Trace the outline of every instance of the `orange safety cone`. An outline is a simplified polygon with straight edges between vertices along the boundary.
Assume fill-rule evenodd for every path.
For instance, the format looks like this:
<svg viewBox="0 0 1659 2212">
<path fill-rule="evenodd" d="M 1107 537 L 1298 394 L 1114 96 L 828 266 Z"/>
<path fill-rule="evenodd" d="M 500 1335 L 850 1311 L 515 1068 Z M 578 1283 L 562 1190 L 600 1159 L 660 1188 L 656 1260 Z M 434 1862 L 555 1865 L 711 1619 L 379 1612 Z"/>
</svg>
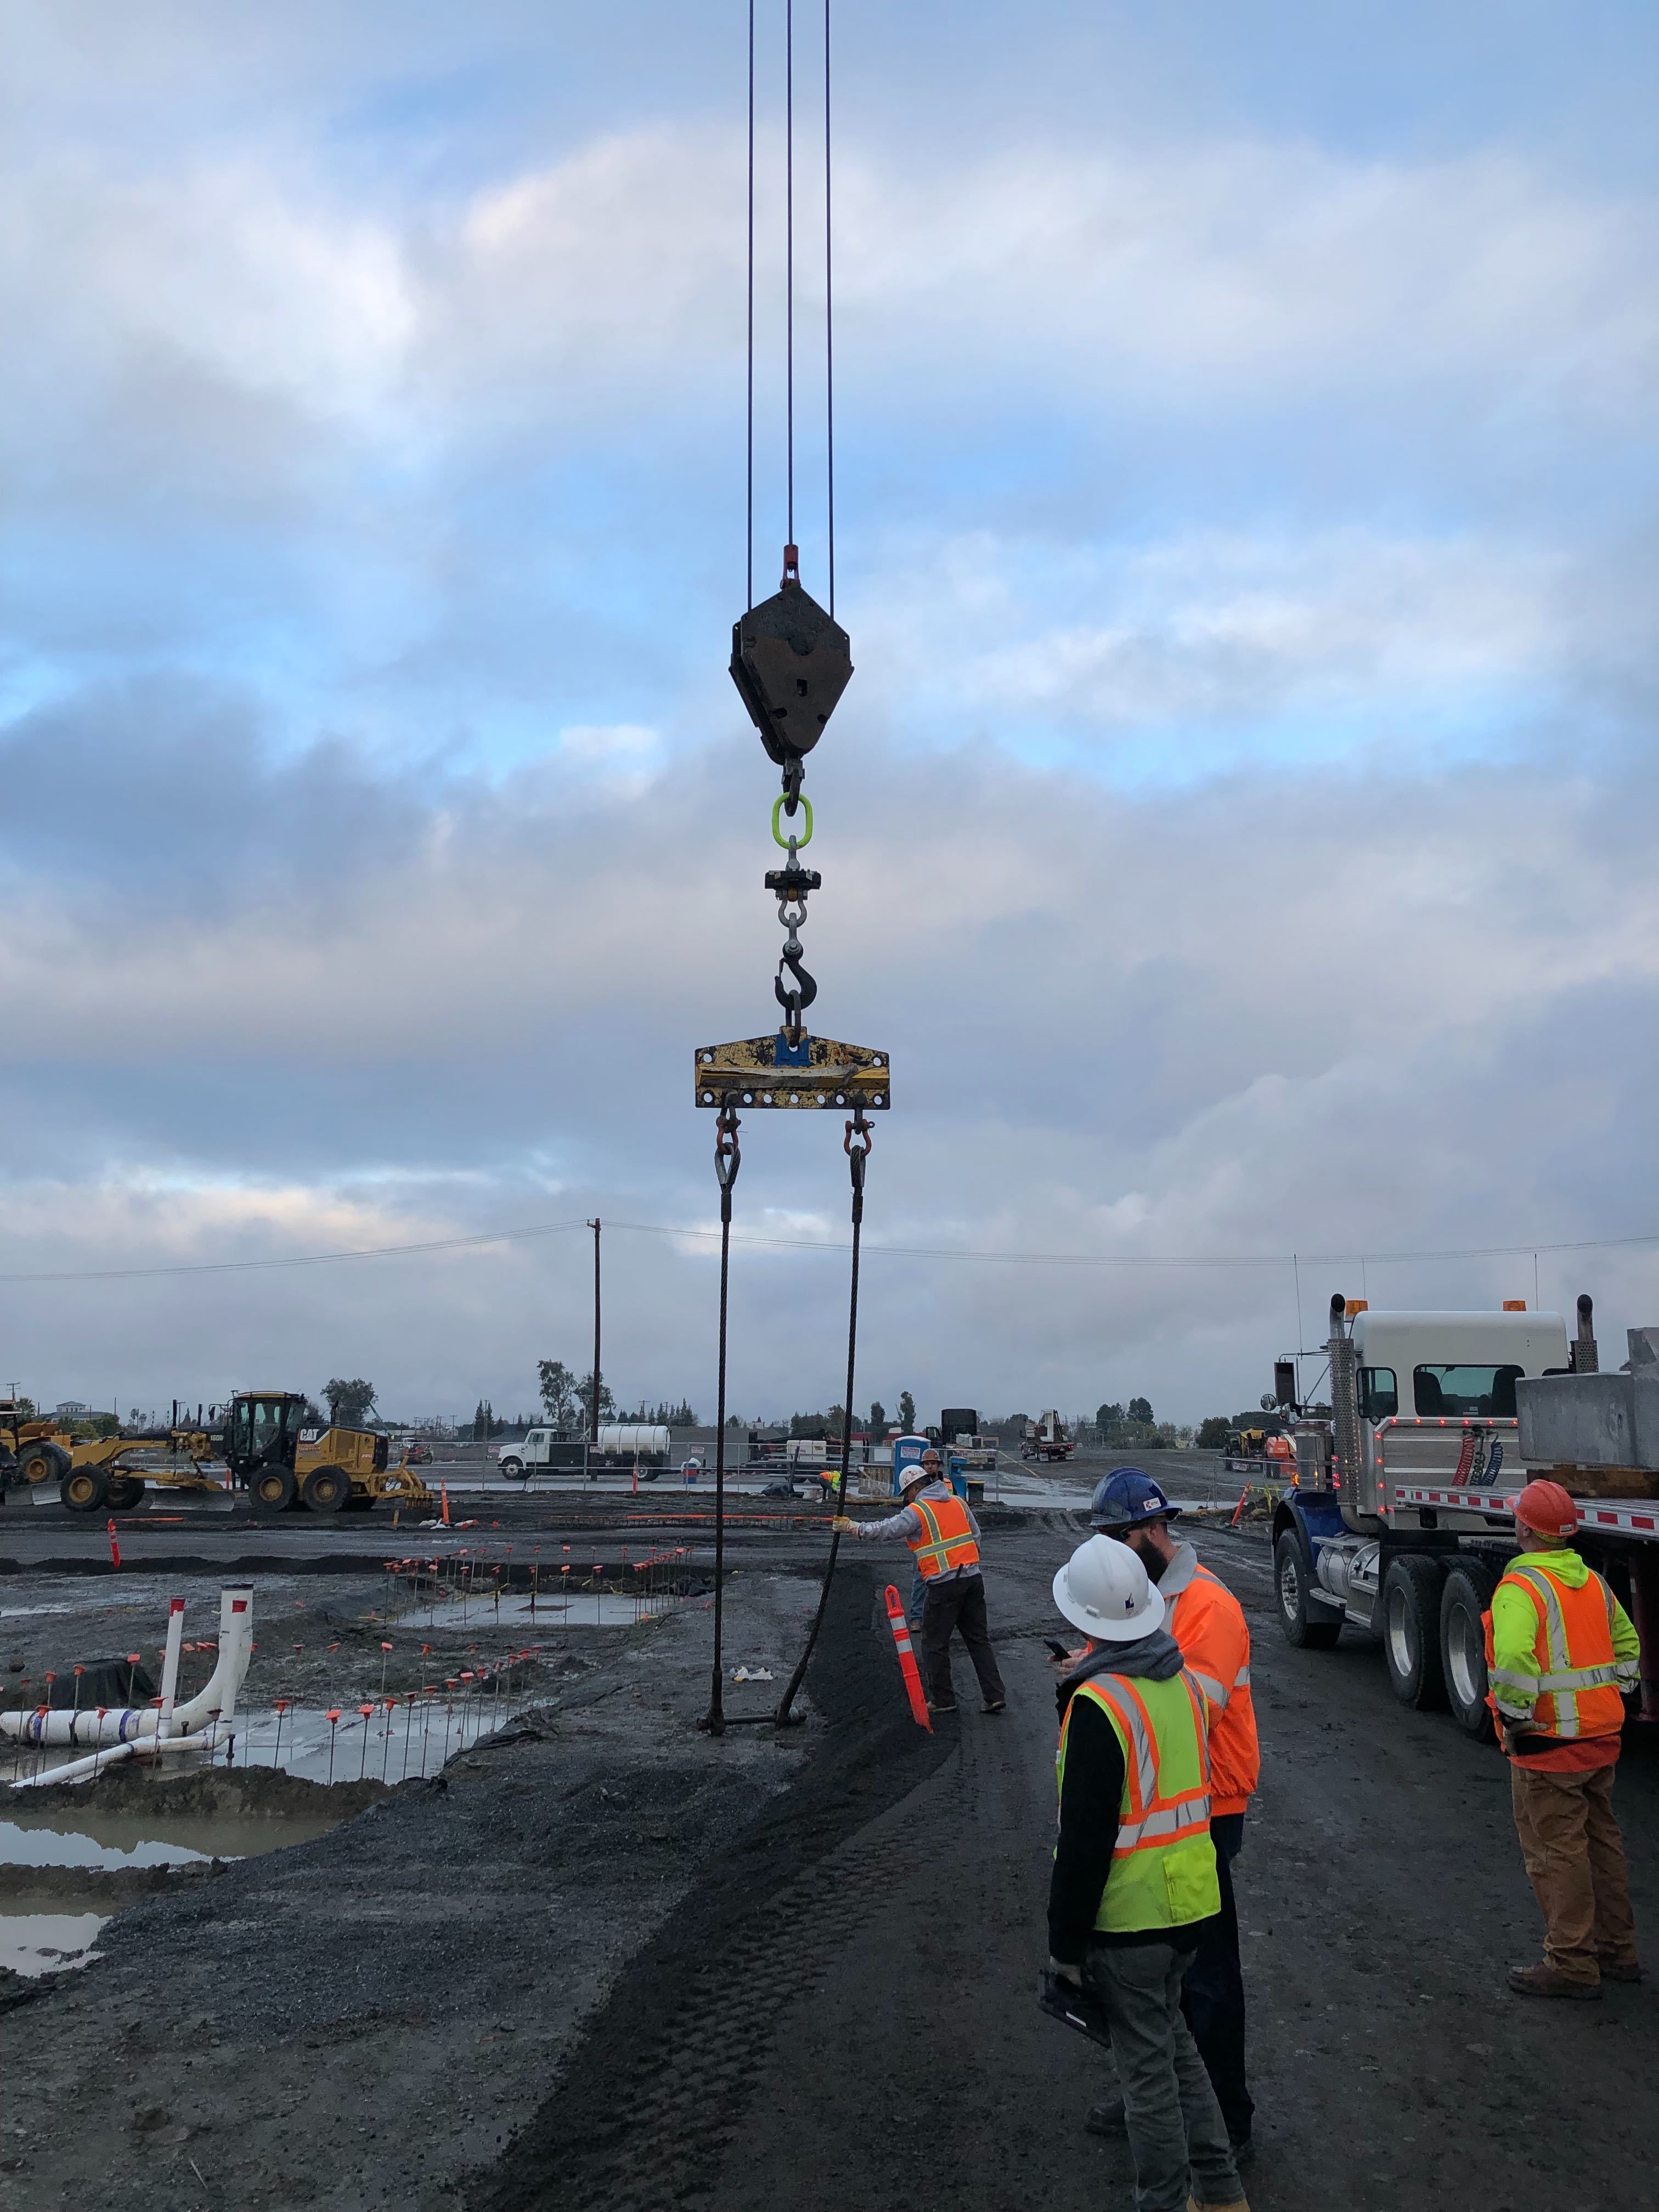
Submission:
<svg viewBox="0 0 1659 2212">
<path fill-rule="evenodd" d="M 451 1525 L 450 1509 L 447 1489 L 447 1481 L 441 1481 L 441 1522 L 446 1528 Z"/>
<path fill-rule="evenodd" d="M 888 1613 L 913 1717 L 920 1726 L 932 1733 L 932 1725 L 902 1601 L 896 1586 L 888 1585 L 884 1593 Z"/>
</svg>

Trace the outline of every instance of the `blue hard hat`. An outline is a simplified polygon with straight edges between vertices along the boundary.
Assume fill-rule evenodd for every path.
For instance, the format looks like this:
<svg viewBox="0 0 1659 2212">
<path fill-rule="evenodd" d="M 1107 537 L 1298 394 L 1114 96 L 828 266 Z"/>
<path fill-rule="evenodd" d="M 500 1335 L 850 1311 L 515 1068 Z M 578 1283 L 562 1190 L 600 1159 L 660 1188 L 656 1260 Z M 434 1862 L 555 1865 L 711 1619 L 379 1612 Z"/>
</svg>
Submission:
<svg viewBox="0 0 1659 2212">
<path fill-rule="evenodd" d="M 1159 1485 L 1139 1468 L 1124 1467 L 1114 1470 L 1099 1481 L 1091 1498 L 1090 1517 L 1092 1528 L 1110 1534 L 1158 1519 L 1176 1516 L 1182 1509 L 1172 1506 Z"/>
</svg>

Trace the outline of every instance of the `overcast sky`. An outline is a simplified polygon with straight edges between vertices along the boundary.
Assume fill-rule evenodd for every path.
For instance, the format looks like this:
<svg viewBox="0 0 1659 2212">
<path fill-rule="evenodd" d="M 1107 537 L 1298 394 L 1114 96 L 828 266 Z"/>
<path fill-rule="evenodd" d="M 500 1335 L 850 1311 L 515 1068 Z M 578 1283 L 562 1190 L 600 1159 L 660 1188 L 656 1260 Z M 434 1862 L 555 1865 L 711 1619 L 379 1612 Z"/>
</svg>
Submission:
<svg viewBox="0 0 1659 2212">
<path fill-rule="evenodd" d="M 1545 1249 L 1659 1231 L 1653 1132 L 1659 963 L 1654 761 L 1659 15 L 1638 4 L 1209 5 L 836 0 L 838 604 L 858 672 L 808 771 L 823 886 L 805 933 L 821 1032 L 890 1049 L 896 1099 L 871 1160 L 859 1400 L 1072 1410 L 1142 1393 L 1175 1419 L 1250 1404 L 1336 1290 L 1407 1305 L 1597 1296 L 1603 1340 L 1659 1316 L 1659 1244 Z M 605 1370 L 619 1394 L 714 1402 L 714 1261 L 715 1210 L 711 1119 L 690 1105 L 692 1048 L 772 1025 L 771 769 L 725 672 L 744 587 L 744 23 L 738 0 L 610 10 L 535 3 L 13 0 L 0 78 L 0 762 L 3 1382 L 122 1407 L 365 1373 L 392 1413 L 528 1406 L 538 1355 L 588 1364 L 592 1212 L 608 1229 Z M 744 1414 L 826 1404 L 844 1376 L 845 1254 L 756 1243 L 734 1254 L 731 1401 Z M 761 0 L 757 587 L 775 583 L 782 538 L 781 0 Z M 735 1217 L 747 1237 L 837 1245 L 847 1235 L 840 1122 L 747 1117 Z M 799 528 L 807 587 L 824 594 L 817 7 L 800 0 Z M 565 1223 L 509 1244 L 279 1269 L 42 1282 L 28 1276 L 290 1257 Z M 1515 1257 L 1388 1260 L 1514 1244 Z"/>
</svg>

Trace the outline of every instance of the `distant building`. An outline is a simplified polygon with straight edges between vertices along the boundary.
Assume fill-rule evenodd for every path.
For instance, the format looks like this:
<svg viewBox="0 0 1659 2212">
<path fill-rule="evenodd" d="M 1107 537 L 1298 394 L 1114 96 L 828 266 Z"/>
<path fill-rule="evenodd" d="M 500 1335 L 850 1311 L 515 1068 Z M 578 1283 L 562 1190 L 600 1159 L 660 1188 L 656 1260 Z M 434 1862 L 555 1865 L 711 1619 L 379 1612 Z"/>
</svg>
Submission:
<svg viewBox="0 0 1659 2212">
<path fill-rule="evenodd" d="M 91 1410 L 85 1401 L 71 1400 L 59 1402 L 52 1410 L 57 1417 L 69 1419 L 83 1417 Z"/>
</svg>

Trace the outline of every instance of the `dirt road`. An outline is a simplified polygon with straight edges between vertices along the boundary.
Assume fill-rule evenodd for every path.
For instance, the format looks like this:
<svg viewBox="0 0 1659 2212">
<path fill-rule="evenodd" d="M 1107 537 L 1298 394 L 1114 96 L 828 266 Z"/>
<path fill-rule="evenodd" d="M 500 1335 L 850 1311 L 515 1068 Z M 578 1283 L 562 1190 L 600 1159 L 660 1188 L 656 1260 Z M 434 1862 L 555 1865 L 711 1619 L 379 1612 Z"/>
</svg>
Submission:
<svg viewBox="0 0 1659 2212">
<path fill-rule="evenodd" d="M 811 1875 L 737 1911 L 719 1865 L 667 1923 L 642 1963 L 590 2031 L 602 2074 L 577 2061 L 532 2129 L 465 2197 L 480 2212 L 682 2203 L 713 2212 L 896 2212 L 934 2201 L 961 2212 L 1068 2212 L 1129 2202 L 1125 2151 L 1083 2134 L 1082 2113 L 1104 2078 L 1093 2048 L 1039 2017 L 1033 2004 L 1053 1813 L 1052 1676 L 1039 1638 L 1054 1628 L 1047 1583 L 1067 1540 L 1057 1526 L 997 1541 L 989 1587 L 1012 1705 L 1004 1719 L 981 1717 L 963 1669 L 962 1716 L 939 1765 Z M 1509 1994 L 1504 1968 L 1537 1954 L 1536 1917 L 1513 1838 L 1502 1759 L 1467 1744 L 1445 1718 L 1405 1713 L 1394 1702 L 1374 1649 L 1292 1652 L 1276 1629 L 1265 1545 L 1209 1536 L 1200 1546 L 1250 1611 L 1266 1769 L 1237 1875 L 1253 2028 L 1259 2151 L 1249 2198 L 1272 2212 L 1393 2211 L 1577 2212 L 1655 2202 L 1645 2083 L 1659 2055 L 1659 1997 L 1647 1989 L 1613 1989 L 1601 2006 L 1547 2006 Z M 1644 1926 L 1659 1927 L 1659 1870 L 1654 1854 L 1659 1747 L 1640 1743 L 1628 1754 L 1620 1788 Z M 694 1938 L 723 1900 L 726 1933 L 714 1956 Z"/>
</svg>

